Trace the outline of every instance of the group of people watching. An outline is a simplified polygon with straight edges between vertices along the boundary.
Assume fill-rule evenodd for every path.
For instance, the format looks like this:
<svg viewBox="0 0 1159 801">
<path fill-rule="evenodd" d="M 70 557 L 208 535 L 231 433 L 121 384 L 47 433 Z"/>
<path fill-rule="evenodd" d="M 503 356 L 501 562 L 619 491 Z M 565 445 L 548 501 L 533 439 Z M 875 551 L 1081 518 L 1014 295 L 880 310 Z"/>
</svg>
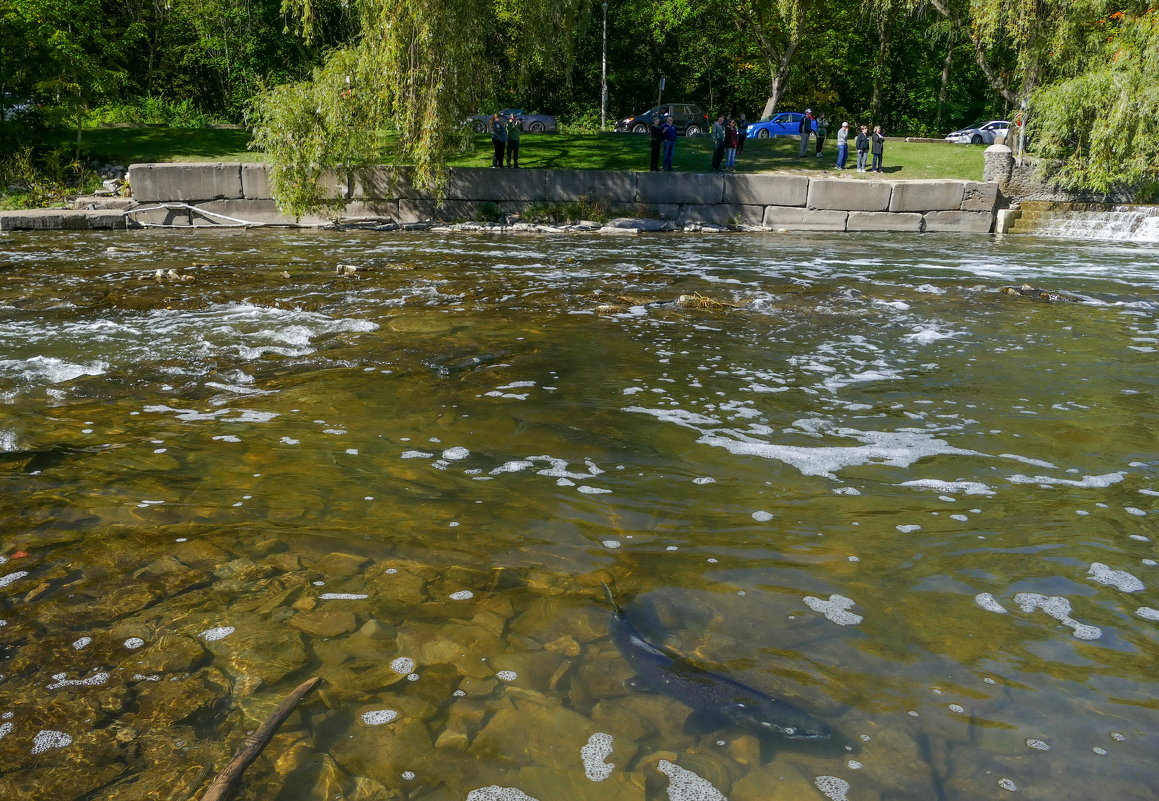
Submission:
<svg viewBox="0 0 1159 801">
<path fill-rule="evenodd" d="M 513 113 L 507 119 L 497 112 L 491 116 L 489 124 L 493 148 L 492 168 L 519 168 L 519 152 L 522 129 L 520 119 Z"/>
<path fill-rule="evenodd" d="M 875 126 L 870 134 L 867 124 L 862 124 L 854 139 L 858 172 L 872 172 L 881 173 L 885 138 L 880 125 Z M 811 109 L 807 109 L 799 127 L 800 143 L 799 158 L 807 155 L 809 135 L 814 134 L 816 138 L 816 157 L 821 157 L 823 145 L 827 134 L 827 124 L 823 114 L 814 117 Z M 850 127 L 849 122 L 843 122 L 836 136 L 837 150 L 836 169 L 844 171 L 848 159 Z M 866 165 L 871 155 L 873 164 L 867 169 Z"/>
</svg>

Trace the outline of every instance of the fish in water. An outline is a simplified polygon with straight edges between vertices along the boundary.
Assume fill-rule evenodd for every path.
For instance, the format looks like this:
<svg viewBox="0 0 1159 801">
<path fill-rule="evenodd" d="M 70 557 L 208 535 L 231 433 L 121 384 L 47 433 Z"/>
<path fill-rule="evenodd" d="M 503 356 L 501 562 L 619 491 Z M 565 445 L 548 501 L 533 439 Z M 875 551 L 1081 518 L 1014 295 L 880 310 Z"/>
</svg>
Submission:
<svg viewBox="0 0 1159 801">
<path fill-rule="evenodd" d="M 790 703 L 776 698 L 736 681 L 696 666 L 677 654 L 649 643 L 626 618 L 624 611 L 616 602 L 609 587 L 604 584 L 613 610 L 609 627 L 612 641 L 637 674 L 636 685 L 668 696 L 693 708 L 694 714 L 703 720 L 715 722 L 715 729 L 730 723 L 754 734 L 800 740 L 828 739 L 832 733 L 826 725 Z"/>
</svg>

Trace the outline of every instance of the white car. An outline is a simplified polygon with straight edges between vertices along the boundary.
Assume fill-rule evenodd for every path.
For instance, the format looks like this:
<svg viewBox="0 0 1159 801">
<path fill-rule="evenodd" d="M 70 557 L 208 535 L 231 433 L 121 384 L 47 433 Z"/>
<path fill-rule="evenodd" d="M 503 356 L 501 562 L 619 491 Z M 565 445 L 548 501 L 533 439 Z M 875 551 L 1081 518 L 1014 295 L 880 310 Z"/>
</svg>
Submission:
<svg viewBox="0 0 1159 801">
<path fill-rule="evenodd" d="M 1011 126 L 1011 122 L 1000 120 L 975 123 L 974 125 L 960 129 L 949 134 L 944 138 L 949 143 L 973 144 L 993 144 L 997 136 L 1006 137 Z"/>
</svg>

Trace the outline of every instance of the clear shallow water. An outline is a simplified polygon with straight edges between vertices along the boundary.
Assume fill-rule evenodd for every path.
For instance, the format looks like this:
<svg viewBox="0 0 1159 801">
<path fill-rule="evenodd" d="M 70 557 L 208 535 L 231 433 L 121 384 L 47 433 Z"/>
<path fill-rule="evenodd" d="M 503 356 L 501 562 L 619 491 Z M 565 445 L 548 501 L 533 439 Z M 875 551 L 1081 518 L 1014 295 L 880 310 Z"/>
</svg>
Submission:
<svg viewBox="0 0 1159 801">
<path fill-rule="evenodd" d="M 143 234 L 16 236 L 0 241 L 0 515 L 3 519 L 0 573 L 0 796 L 15 798 L 187 798 L 294 685 L 313 674 L 326 679 L 247 773 L 243 799 L 497 798 L 493 785 L 548 799 L 712 797 L 705 784 L 731 799 L 1153 798 L 1157 792 L 1156 648 L 1159 250 L 1028 238 L 747 236 L 630 239 L 249 232 Z M 830 743 L 760 743 L 740 730 L 686 731 L 686 706 L 625 687 L 630 671 L 609 640 L 601 581 L 612 583 L 642 633 L 734 678 L 794 701 L 838 730 Z M 1019 282 L 1088 297 L 1089 303 L 1046 305 L 996 292 Z M 744 306 L 729 312 L 680 308 L 670 301 L 695 293 Z M 192 275 L 193 280 L 154 279 L 156 269 Z M 337 264 L 358 266 L 358 280 L 337 276 Z"/>
</svg>

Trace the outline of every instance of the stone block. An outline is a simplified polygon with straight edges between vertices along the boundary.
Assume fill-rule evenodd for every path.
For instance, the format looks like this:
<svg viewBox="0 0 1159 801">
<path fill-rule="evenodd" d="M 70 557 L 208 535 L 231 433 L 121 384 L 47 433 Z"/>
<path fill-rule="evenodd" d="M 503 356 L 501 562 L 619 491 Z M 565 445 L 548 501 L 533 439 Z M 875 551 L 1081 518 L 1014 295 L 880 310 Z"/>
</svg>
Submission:
<svg viewBox="0 0 1159 801">
<path fill-rule="evenodd" d="M 114 210 L 33 209 L 33 210 L 8 211 L 0 212 L 0 231 L 33 230 L 80 230 L 103 229 L 122 229 L 126 227 L 125 217 L 122 212 Z"/>
<path fill-rule="evenodd" d="M 869 180 L 835 179 L 810 179 L 807 202 L 808 209 L 851 211 L 888 211 L 892 190 L 892 182 Z"/>
<path fill-rule="evenodd" d="M 429 190 L 416 188 L 413 169 L 404 167 L 378 166 L 355 169 L 353 178 L 351 198 L 356 200 L 375 199 L 423 198 L 432 194 Z"/>
<path fill-rule="evenodd" d="M 764 207 L 759 205 L 725 204 L 704 205 L 688 204 L 682 207 L 676 222 L 683 226 L 693 222 L 716 224 L 714 225 L 747 224 L 758 225 L 763 223 L 764 215 Z"/>
<path fill-rule="evenodd" d="M 922 214 L 914 212 L 871 212 L 853 211 L 848 214 L 846 225 L 846 231 L 882 231 L 905 232 L 918 232 L 922 231 L 923 219 Z"/>
<path fill-rule="evenodd" d="M 894 181 L 889 206 L 889 212 L 924 212 L 938 210 L 960 210 L 963 197 L 963 181 L 954 181 L 936 180 L 932 181 Z"/>
<path fill-rule="evenodd" d="M 994 221 L 994 214 L 985 212 L 961 211 L 933 211 L 925 214 L 925 231 L 933 232 L 989 233 Z"/>
<path fill-rule="evenodd" d="M 636 173 L 624 171 L 586 170 L 554 170 L 546 171 L 545 193 L 543 199 L 550 203 L 557 202 L 570 202 L 585 199 L 596 200 L 611 204 L 631 204 L 635 202 L 637 188 Z"/>
<path fill-rule="evenodd" d="M 770 174 L 728 174 L 723 177 L 724 189 L 723 202 L 752 205 L 801 206 L 806 205 L 809 183 L 809 178 L 805 176 Z"/>
<path fill-rule="evenodd" d="M 999 188 L 998 183 L 965 182 L 963 186 L 963 200 L 960 208 L 964 211 L 978 211 L 993 212 L 998 202 Z"/>
<path fill-rule="evenodd" d="M 706 205 L 723 202 L 724 188 L 723 176 L 719 174 L 704 174 L 688 173 L 648 172 L 637 174 L 637 202 L 647 204 L 683 204 Z"/>
<path fill-rule="evenodd" d="M 490 201 L 446 200 L 441 204 L 436 204 L 433 199 L 420 199 L 400 198 L 398 202 L 398 214 L 396 221 L 401 224 L 432 221 L 458 222 L 479 220 L 485 213 L 489 216 L 494 213 L 522 213 L 532 203 L 528 201 L 506 201 L 500 202 Z"/>
<path fill-rule="evenodd" d="M 182 164 L 154 163 L 131 165 L 129 169 L 131 187 L 134 199 L 142 203 L 174 201 L 193 202 L 220 199 L 242 198 L 241 165 L 236 163 L 204 163 Z"/>
<path fill-rule="evenodd" d="M 399 212 L 399 200 L 372 198 L 363 200 L 353 200 L 347 203 L 342 217 L 347 218 L 372 217 L 383 218 L 388 218 L 393 221 L 397 221 Z"/>
<path fill-rule="evenodd" d="M 772 229 L 804 230 L 845 231 L 848 212 L 833 210 L 813 210 L 801 208 L 770 206 L 765 208 L 763 224 Z"/>
<path fill-rule="evenodd" d="M 242 189 L 242 197 L 249 199 L 269 199 L 273 197 L 269 186 L 267 165 L 259 163 L 240 164 Z"/>
<path fill-rule="evenodd" d="M 1009 233 L 1022 214 L 1021 209 L 999 209 L 996 213 L 994 228 L 994 233 Z"/>
<path fill-rule="evenodd" d="M 449 172 L 446 195 L 447 201 L 542 201 L 546 192 L 547 170 L 527 169 L 453 168 Z"/>
</svg>

